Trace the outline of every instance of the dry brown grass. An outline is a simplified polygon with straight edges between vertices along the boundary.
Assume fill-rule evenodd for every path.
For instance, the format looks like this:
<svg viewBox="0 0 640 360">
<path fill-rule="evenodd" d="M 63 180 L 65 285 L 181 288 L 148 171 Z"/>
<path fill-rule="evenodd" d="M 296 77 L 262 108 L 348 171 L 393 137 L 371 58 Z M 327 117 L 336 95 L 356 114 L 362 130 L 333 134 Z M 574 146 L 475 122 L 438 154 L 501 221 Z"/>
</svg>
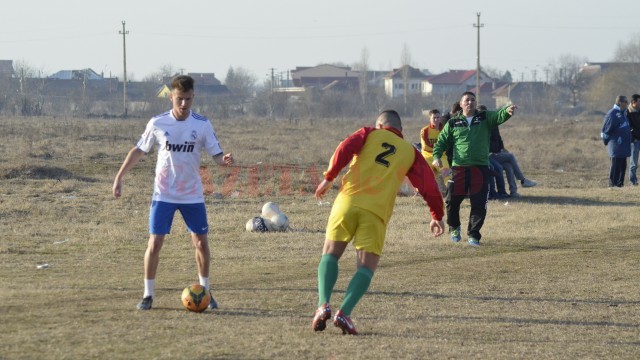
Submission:
<svg viewBox="0 0 640 360">
<path fill-rule="evenodd" d="M 523 189 L 523 200 L 491 203 L 480 250 L 427 235 L 427 210 L 422 201 L 412 197 L 398 198 L 381 264 L 369 291 L 352 316 L 363 336 L 345 337 L 332 327 L 319 335 L 309 330 L 316 299 L 316 273 L 329 206 L 320 206 L 312 197 L 314 171 L 322 172 L 334 147 L 347 134 L 370 121 L 320 121 L 280 122 L 238 120 L 213 123 L 225 149 L 233 151 L 239 165 L 237 174 L 207 164 L 216 189 L 226 191 L 224 199 L 207 198 L 213 254 L 212 283 L 221 309 L 197 315 L 180 308 L 181 288 L 196 281 L 195 261 L 185 228 L 179 216 L 162 252 L 153 311 L 134 310 L 142 292 L 142 258 L 146 243 L 148 209 L 155 156 L 149 156 L 125 178 L 123 199 L 111 199 L 111 181 L 125 155 L 143 130 L 146 120 L 0 119 L 0 252 L 0 358 L 4 359 L 291 358 L 476 358 L 499 359 L 526 358 L 638 358 L 640 318 L 637 280 L 640 276 L 637 226 L 638 188 L 606 189 L 608 161 L 604 146 L 597 140 L 601 119 L 512 119 L 502 130 L 506 145 L 516 153 L 527 175 L 541 183 L 537 188 Z M 244 232 L 244 224 L 267 201 L 278 201 L 298 232 L 259 235 Z M 352 251 L 340 263 L 341 272 L 333 302 L 336 308 L 355 266 Z M 405 133 L 408 141 L 416 141 L 422 121 L 406 120 Z M 259 190 L 249 186 L 250 170 L 259 174 Z M 280 175 L 290 168 L 290 182 Z M 51 267 L 39 270 L 36 265 L 45 263 Z"/>
</svg>

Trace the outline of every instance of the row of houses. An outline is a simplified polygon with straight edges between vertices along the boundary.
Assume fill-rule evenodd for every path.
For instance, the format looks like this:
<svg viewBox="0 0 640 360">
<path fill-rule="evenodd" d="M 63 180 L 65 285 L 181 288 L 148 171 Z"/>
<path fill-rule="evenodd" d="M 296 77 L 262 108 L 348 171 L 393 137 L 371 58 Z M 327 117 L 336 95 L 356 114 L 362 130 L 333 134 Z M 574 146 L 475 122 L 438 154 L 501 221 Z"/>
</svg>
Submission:
<svg viewBox="0 0 640 360">
<path fill-rule="evenodd" d="M 634 74 L 640 70 L 640 63 L 600 62 L 587 62 L 574 69 L 559 69 L 561 79 L 555 84 L 539 81 L 507 82 L 492 78 L 482 71 L 470 70 L 451 70 L 438 74 L 434 74 L 406 65 L 391 71 L 368 71 L 366 77 L 350 68 L 325 64 L 314 67 L 299 67 L 291 72 L 293 82 L 298 89 L 317 88 L 325 89 L 330 87 L 335 88 L 358 89 L 359 80 L 367 79 L 369 87 L 382 88 L 388 98 L 398 98 L 406 95 L 437 98 L 455 101 L 463 92 L 468 91 L 481 94 L 479 101 L 490 107 L 501 107 L 510 103 L 527 104 L 531 110 L 542 104 L 566 103 L 576 107 L 578 93 L 584 90 L 593 80 L 606 78 L 607 74 Z M 563 70 L 576 76 L 570 79 L 566 74 L 562 75 Z"/>
<path fill-rule="evenodd" d="M 367 76 L 363 77 L 359 71 L 354 71 L 349 67 L 324 64 L 313 67 L 299 67 L 291 71 L 293 86 L 300 88 L 312 88 L 325 89 L 329 86 L 338 87 L 344 89 L 359 89 L 361 81 L 366 78 L 369 85 L 373 87 L 383 87 L 387 96 L 394 98 L 405 96 L 405 91 L 410 95 L 420 95 L 424 96 L 448 94 L 460 94 L 465 91 L 469 91 L 476 86 L 476 70 L 451 70 L 441 74 L 433 75 L 407 65 L 388 71 L 367 71 Z M 481 71 L 480 76 L 480 83 L 487 83 L 495 81 Z"/>
<path fill-rule="evenodd" d="M 438 74 L 434 74 L 406 65 L 390 71 L 354 71 L 351 67 L 328 64 L 322 64 L 317 66 L 307 67 L 297 67 L 289 72 L 287 78 L 272 83 L 273 91 L 292 93 L 310 91 L 358 91 L 363 89 L 363 81 L 370 88 L 382 89 L 388 98 L 397 98 L 406 96 L 443 97 L 450 96 L 455 97 L 467 90 L 483 94 L 481 101 L 489 106 L 499 107 L 511 102 L 521 103 L 522 97 L 539 97 L 548 92 L 550 86 L 543 82 L 522 82 L 506 83 L 492 78 L 483 72 L 474 70 L 451 70 Z M 90 69 L 59 71 L 45 78 L 26 78 L 14 72 L 11 60 L 0 60 L 0 79 L 13 81 L 12 86 L 21 92 L 31 92 L 35 89 L 44 94 L 63 93 L 87 96 L 97 99 L 123 94 L 125 85 L 116 78 L 105 76 Z M 151 98 L 160 98 L 167 97 L 170 91 L 170 77 L 166 77 L 157 82 L 140 82 L 128 81 L 126 85 L 127 97 L 132 101 L 145 101 Z M 189 73 L 196 81 L 196 90 L 200 96 L 215 96 L 229 94 L 229 89 L 212 73 Z M 585 75 L 592 76 L 627 64 L 605 63 L 588 63 L 583 65 L 580 71 Z M 480 89 L 476 89 L 477 82 L 481 84 Z"/>
<path fill-rule="evenodd" d="M 387 96 L 395 98 L 404 96 L 405 91 L 411 95 L 420 95 L 424 96 L 450 94 L 458 94 L 475 88 L 477 75 L 475 70 L 452 70 L 438 75 L 426 74 L 420 70 L 407 65 L 391 71 L 367 71 L 367 76 L 363 77 L 360 71 L 353 71 L 350 67 L 324 64 L 311 67 L 298 67 L 290 72 L 291 81 L 281 79 L 276 86 L 277 91 L 286 91 L 312 89 L 341 91 L 358 90 L 364 78 L 370 87 L 383 87 Z M 107 77 L 90 69 L 61 70 L 45 78 L 17 79 L 46 86 L 51 83 L 57 89 L 73 88 L 87 90 L 99 96 L 115 92 L 122 92 L 123 85 L 117 78 Z M 154 90 L 157 97 L 168 97 L 170 78 L 163 78 L 159 84 L 131 81 L 127 82 L 127 94 L 133 100 L 146 97 Z M 188 73 L 195 78 L 199 94 L 219 95 L 228 93 L 228 89 L 216 78 L 214 73 Z M 11 60 L 0 60 L 0 78 L 15 77 Z M 480 72 L 480 84 L 492 84 L 493 89 L 502 85 L 482 72 Z M 68 86 L 60 85 L 66 82 Z"/>
<path fill-rule="evenodd" d="M 300 91 L 311 88 L 315 88 L 323 90 L 332 89 L 359 89 L 360 81 L 366 78 L 370 87 L 383 88 L 386 95 L 390 98 L 399 98 L 407 95 L 411 96 L 438 97 L 450 97 L 454 99 L 467 90 L 478 94 L 477 81 L 479 75 L 480 93 L 486 95 L 482 97 L 483 102 L 491 107 L 500 107 L 524 97 L 540 96 L 546 89 L 546 84 L 542 82 L 523 82 L 509 83 L 493 79 L 482 71 L 478 74 L 477 70 L 452 70 L 439 74 L 431 74 L 408 65 L 389 71 L 368 71 L 365 78 L 360 72 L 352 71 L 350 67 L 344 67 L 325 64 L 314 67 L 299 67 L 291 72 L 292 81 L 296 89 Z M 290 88 L 283 86 L 277 90 L 291 92 Z"/>
<path fill-rule="evenodd" d="M 66 94 L 72 96 L 81 96 L 93 99 L 108 99 L 118 94 L 123 95 L 125 86 L 117 77 L 107 77 L 89 68 L 77 70 L 62 70 L 46 77 L 31 77 L 15 74 L 11 60 L 0 60 L 0 79 L 5 88 L 9 87 L 19 93 L 39 94 L 45 96 L 62 96 Z M 155 97 L 160 98 L 169 97 L 171 77 L 166 77 L 157 82 L 139 81 L 127 81 L 126 86 L 127 98 L 131 101 L 146 101 Z M 204 96 L 212 96 L 228 94 L 229 90 L 216 78 L 214 73 L 189 73 L 196 81 L 197 93 Z"/>
</svg>

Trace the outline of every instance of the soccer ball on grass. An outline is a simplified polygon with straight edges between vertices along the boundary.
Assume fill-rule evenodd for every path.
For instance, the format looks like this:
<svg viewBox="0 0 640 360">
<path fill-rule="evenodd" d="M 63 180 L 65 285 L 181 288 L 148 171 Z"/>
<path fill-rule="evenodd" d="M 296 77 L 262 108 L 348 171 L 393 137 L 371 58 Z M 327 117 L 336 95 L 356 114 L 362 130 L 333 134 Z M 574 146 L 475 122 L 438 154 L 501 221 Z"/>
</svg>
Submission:
<svg viewBox="0 0 640 360">
<path fill-rule="evenodd" d="M 181 298 L 183 306 L 188 310 L 194 312 L 200 313 L 206 310 L 211 300 L 210 293 L 202 286 L 198 284 L 194 284 L 187 287 L 183 290 Z"/>
</svg>

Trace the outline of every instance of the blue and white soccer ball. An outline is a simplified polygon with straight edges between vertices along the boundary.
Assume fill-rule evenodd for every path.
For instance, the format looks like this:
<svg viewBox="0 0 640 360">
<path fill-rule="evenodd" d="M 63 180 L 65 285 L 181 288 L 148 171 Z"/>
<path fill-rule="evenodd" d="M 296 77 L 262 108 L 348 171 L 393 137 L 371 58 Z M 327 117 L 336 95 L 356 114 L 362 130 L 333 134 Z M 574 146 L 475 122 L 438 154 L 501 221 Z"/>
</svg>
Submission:
<svg viewBox="0 0 640 360">
<path fill-rule="evenodd" d="M 268 226 L 267 226 L 264 218 L 260 217 L 253 217 L 253 218 L 249 220 L 246 224 L 246 231 L 251 232 L 268 232 L 269 230 Z"/>
</svg>

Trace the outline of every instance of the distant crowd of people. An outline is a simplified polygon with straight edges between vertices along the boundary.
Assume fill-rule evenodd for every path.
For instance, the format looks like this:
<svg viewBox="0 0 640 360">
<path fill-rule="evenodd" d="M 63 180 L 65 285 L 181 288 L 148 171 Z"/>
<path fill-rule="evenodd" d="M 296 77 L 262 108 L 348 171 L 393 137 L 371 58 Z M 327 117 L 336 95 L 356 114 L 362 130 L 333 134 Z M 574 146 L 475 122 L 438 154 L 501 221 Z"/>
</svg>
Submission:
<svg viewBox="0 0 640 360">
<path fill-rule="evenodd" d="M 626 96 L 622 95 L 617 96 L 613 107 L 609 110 L 604 118 L 601 135 L 604 145 L 608 147 L 608 152 L 610 159 L 610 166 L 609 179 L 608 183 L 610 188 L 620 188 L 624 186 L 624 180 L 627 167 L 627 158 L 631 158 L 629 169 L 629 180 L 632 185 L 637 186 L 638 182 L 637 176 L 638 158 L 640 151 L 640 94 L 632 94 L 630 104 Z"/>
</svg>

